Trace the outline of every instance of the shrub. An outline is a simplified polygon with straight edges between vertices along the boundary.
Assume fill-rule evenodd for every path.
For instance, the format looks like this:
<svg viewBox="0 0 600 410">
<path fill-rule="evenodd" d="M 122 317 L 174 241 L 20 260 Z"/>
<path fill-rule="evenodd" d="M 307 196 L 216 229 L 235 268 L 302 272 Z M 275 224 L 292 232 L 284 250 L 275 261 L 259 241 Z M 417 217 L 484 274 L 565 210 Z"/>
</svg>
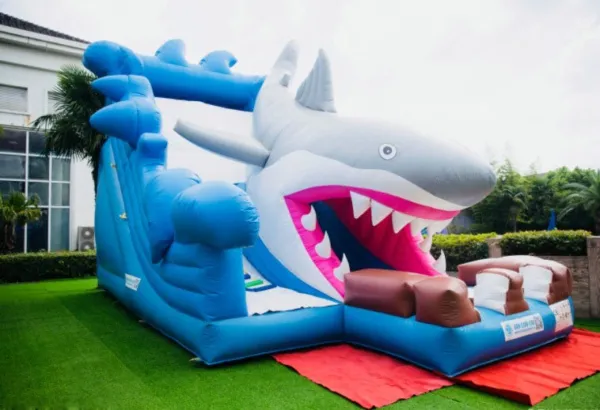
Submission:
<svg viewBox="0 0 600 410">
<path fill-rule="evenodd" d="M 526 231 L 504 234 L 500 242 L 503 255 L 545 255 L 568 256 L 583 256 L 587 254 L 587 238 L 592 233 L 582 230 L 577 230 L 569 231 L 556 230 L 552 231 Z"/>
<path fill-rule="evenodd" d="M 463 263 L 479 259 L 483 259 L 488 257 L 488 247 L 486 240 L 497 236 L 497 233 L 487 233 L 483 234 L 461 234 L 439 235 L 434 235 L 431 254 L 436 258 L 438 258 L 442 249 L 446 257 L 447 271 L 457 271 L 457 265 Z"/>
<path fill-rule="evenodd" d="M 94 251 L 90 252 L 64 252 L 50 253 L 44 252 L 36 253 L 0 255 L 0 283 L 32 282 L 51 279 L 70 278 L 76 278 L 96 275 L 96 255 Z"/>
</svg>

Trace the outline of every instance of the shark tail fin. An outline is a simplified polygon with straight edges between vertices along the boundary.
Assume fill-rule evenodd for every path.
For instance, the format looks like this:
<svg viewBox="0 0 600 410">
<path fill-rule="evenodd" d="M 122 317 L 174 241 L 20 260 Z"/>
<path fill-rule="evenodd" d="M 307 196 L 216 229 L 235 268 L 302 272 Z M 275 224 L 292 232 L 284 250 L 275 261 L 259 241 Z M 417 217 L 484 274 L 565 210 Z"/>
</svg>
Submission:
<svg viewBox="0 0 600 410">
<path fill-rule="evenodd" d="M 296 72 L 299 52 L 299 48 L 298 44 L 294 39 L 286 45 L 276 61 L 267 80 L 268 82 L 278 83 L 287 88 Z"/>
<path fill-rule="evenodd" d="M 316 60 L 311 71 L 299 88 L 296 95 L 296 101 L 303 106 L 312 110 L 336 113 L 333 91 L 333 85 L 330 61 L 323 49 L 320 49 Z"/>
</svg>

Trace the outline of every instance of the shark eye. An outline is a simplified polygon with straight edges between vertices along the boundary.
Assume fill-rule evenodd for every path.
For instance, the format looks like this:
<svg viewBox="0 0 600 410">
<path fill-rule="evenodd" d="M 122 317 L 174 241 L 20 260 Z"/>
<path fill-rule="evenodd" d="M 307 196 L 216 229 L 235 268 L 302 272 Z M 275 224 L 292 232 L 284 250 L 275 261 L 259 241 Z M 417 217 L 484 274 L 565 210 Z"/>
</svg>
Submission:
<svg viewBox="0 0 600 410">
<path fill-rule="evenodd" d="M 386 160 L 389 160 L 395 157 L 397 152 L 396 147 L 390 144 L 382 144 L 379 148 L 379 153 L 382 158 Z"/>
</svg>

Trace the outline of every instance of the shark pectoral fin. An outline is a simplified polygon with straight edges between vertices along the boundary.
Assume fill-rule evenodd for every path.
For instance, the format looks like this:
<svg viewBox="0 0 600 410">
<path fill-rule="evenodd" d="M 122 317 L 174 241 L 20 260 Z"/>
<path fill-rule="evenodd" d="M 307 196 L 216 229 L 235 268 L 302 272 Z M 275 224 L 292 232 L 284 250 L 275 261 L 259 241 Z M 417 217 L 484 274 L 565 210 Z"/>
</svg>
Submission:
<svg viewBox="0 0 600 410">
<path fill-rule="evenodd" d="M 239 140 L 235 135 L 222 131 L 206 129 L 182 120 L 178 120 L 173 130 L 192 143 L 199 147 L 234 160 L 248 164 L 263 167 L 265 164 L 270 154 L 268 150 L 261 146 L 252 145 Z"/>
<path fill-rule="evenodd" d="M 324 51 L 321 49 L 311 71 L 299 88 L 296 95 L 296 101 L 302 106 L 313 110 L 334 113 L 336 112 L 333 91 L 333 84 L 330 63 L 328 58 Z"/>
</svg>

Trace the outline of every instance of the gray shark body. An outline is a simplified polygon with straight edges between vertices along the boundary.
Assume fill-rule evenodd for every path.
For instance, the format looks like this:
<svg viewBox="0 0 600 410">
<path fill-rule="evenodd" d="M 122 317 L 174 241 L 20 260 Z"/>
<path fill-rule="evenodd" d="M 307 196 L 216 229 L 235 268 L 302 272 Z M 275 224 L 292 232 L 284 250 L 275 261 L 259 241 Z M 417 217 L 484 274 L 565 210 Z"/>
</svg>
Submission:
<svg viewBox="0 0 600 410">
<path fill-rule="evenodd" d="M 321 198 L 305 199 L 327 191 L 326 187 L 335 187 L 333 196 L 341 196 L 341 187 L 346 187 L 351 196 L 355 219 L 361 217 L 362 207 L 370 208 L 374 227 L 387 217 L 394 222 L 394 232 L 399 232 L 407 223 L 416 227 L 430 227 L 433 232 L 451 220 L 446 217 L 482 200 L 493 188 L 496 177 L 489 165 L 458 144 L 423 136 L 395 124 L 340 116 L 336 113 L 329 60 L 321 50 L 312 70 L 293 98 L 288 88 L 296 70 L 298 46 L 292 41 L 284 49 L 261 88 L 253 112 L 253 137 L 259 144 L 253 145 L 227 134 L 205 129 L 180 120 L 174 129 L 183 137 L 205 149 L 254 166 L 255 170 L 247 180 L 247 191 L 257 206 L 261 217 L 261 238 L 270 251 L 291 271 L 308 284 L 334 297 L 340 295 L 340 285 L 332 278 L 346 262 L 332 255 L 333 260 L 315 254 L 305 239 L 298 240 L 298 222 L 293 222 L 295 211 L 289 209 L 291 198 L 302 198 L 298 210 Z M 329 238 L 317 229 L 316 240 L 326 248 Z M 364 199 L 364 192 L 381 193 L 376 201 L 374 196 Z"/>
</svg>

